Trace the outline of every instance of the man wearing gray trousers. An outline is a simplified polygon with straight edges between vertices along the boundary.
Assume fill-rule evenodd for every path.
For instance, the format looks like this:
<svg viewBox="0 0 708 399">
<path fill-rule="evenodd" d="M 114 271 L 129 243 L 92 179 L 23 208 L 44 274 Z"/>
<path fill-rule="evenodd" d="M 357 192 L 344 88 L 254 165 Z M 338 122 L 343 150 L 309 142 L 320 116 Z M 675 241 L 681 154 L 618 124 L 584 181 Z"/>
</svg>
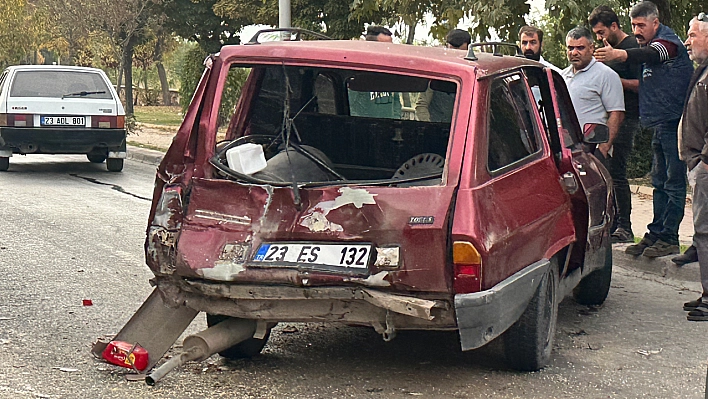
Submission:
<svg viewBox="0 0 708 399">
<path fill-rule="evenodd" d="M 689 183 L 693 186 L 694 244 L 698 253 L 698 259 L 703 290 L 702 296 L 696 300 L 684 303 L 684 310 L 689 311 L 687 319 L 691 321 L 708 321 L 708 111 L 708 15 L 701 13 L 691 20 L 685 45 L 692 60 L 700 64 L 694 72 L 690 83 L 679 130 L 680 134 L 679 146 L 680 158 L 686 162 L 689 170 Z"/>
</svg>

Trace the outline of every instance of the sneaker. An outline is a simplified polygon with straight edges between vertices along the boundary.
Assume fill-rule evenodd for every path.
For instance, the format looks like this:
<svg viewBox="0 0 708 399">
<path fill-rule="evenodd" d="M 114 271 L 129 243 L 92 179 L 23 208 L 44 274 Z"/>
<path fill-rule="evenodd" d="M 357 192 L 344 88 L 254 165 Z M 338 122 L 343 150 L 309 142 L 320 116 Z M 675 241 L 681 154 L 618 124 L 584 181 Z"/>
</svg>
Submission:
<svg viewBox="0 0 708 399">
<path fill-rule="evenodd" d="M 678 244 L 669 244 L 664 241 L 659 239 L 652 245 L 648 247 L 643 251 L 642 255 L 651 258 L 655 258 L 680 253 L 680 248 Z"/>
<path fill-rule="evenodd" d="M 611 243 L 634 243 L 634 235 L 632 231 L 625 229 L 619 226 L 611 235 Z"/>
<path fill-rule="evenodd" d="M 696 308 L 688 313 L 687 318 L 690 321 L 708 321 L 708 303 L 700 303 Z"/>
<path fill-rule="evenodd" d="M 628 246 L 625 250 L 625 254 L 626 253 L 633 256 L 637 256 L 643 254 L 644 250 L 654 244 L 657 240 L 652 238 L 649 234 L 645 234 L 641 241 L 636 244 Z"/>
<path fill-rule="evenodd" d="M 683 303 L 683 310 L 686 311 L 692 311 L 696 309 L 702 302 L 702 297 L 700 297 L 696 300 L 691 301 Z"/>
<path fill-rule="evenodd" d="M 695 246 L 691 245 L 684 253 L 671 259 L 671 261 L 679 266 L 682 266 L 688 263 L 697 262 L 698 260 L 697 250 Z"/>
</svg>

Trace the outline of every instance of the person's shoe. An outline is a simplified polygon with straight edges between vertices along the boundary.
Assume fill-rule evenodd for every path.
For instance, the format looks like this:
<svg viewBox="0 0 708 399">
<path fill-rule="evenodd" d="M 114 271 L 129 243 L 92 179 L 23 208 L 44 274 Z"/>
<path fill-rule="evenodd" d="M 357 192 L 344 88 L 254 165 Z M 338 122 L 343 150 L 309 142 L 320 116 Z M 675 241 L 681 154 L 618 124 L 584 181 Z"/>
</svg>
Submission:
<svg viewBox="0 0 708 399">
<path fill-rule="evenodd" d="M 700 297 L 696 300 L 691 301 L 683 303 L 683 310 L 686 311 L 692 311 L 696 309 L 702 302 L 702 297 Z"/>
<path fill-rule="evenodd" d="M 688 263 L 697 262 L 698 260 L 697 250 L 695 246 L 691 245 L 684 253 L 678 256 L 672 258 L 671 261 L 679 266 L 682 266 Z"/>
<path fill-rule="evenodd" d="M 688 313 L 687 318 L 690 321 L 708 321 L 708 303 L 700 303 L 696 308 Z"/>
<path fill-rule="evenodd" d="M 642 254 L 645 250 L 647 248 L 654 244 L 657 240 L 652 238 L 647 234 L 646 234 L 639 243 L 629 246 L 625 249 L 625 253 L 634 256 L 638 256 Z"/>
<path fill-rule="evenodd" d="M 625 229 L 619 226 L 611 235 L 611 243 L 634 243 L 634 235 L 632 231 Z"/>
<path fill-rule="evenodd" d="M 655 258 L 680 253 L 680 249 L 679 245 L 675 244 L 670 244 L 663 241 L 659 239 L 652 245 L 648 247 L 643 251 L 642 255 L 651 258 Z"/>
</svg>

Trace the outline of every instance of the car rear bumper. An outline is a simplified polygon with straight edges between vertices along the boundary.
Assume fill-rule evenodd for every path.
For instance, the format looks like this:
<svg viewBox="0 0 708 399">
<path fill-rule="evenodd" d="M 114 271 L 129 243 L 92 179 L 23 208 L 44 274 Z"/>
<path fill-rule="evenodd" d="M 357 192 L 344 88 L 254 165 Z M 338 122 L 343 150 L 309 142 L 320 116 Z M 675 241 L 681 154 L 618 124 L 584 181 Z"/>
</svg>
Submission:
<svg viewBox="0 0 708 399">
<path fill-rule="evenodd" d="M 425 299 L 393 293 L 366 287 L 308 287 L 234 284 L 203 280 L 186 280 L 175 276 L 155 278 L 164 301 L 169 306 L 179 306 L 183 304 L 195 310 L 241 318 L 260 320 L 268 322 L 339 322 L 349 324 L 372 326 L 378 333 L 391 332 L 397 330 L 448 330 L 455 329 L 454 315 L 450 301 L 443 299 Z"/>
<path fill-rule="evenodd" d="M 84 154 L 97 151 L 124 151 L 126 135 L 126 129 L 70 128 L 28 128 L 0 127 L 0 148 L 11 149 L 13 153 L 22 154 L 32 153 L 55 154 Z"/>
<path fill-rule="evenodd" d="M 475 293 L 455 295 L 454 304 L 462 350 L 469 350 L 481 347 L 500 335 L 518 320 L 527 307 L 540 282 L 550 266 L 550 260 L 544 259 L 526 267 L 488 290 Z"/>
</svg>

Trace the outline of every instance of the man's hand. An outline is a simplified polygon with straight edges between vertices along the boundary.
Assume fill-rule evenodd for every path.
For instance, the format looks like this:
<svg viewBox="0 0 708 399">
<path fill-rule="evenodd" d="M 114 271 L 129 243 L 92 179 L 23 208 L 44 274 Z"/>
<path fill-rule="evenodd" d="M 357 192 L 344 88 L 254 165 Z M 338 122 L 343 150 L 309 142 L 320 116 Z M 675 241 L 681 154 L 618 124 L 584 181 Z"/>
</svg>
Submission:
<svg viewBox="0 0 708 399">
<path fill-rule="evenodd" d="M 622 62 L 626 61 L 627 57 L 626 51 L 619 49 L 615 49 L 608 43 L 606 39 L 603 39 L 604 47 L 601 47 L 595 50 L 594 56 L 598 61 L 603 62 L 618 61 Z"/>
<path fill-rule="evenodd" d="M 612 148 L 612 144 L 606 143 L 602 143 L 597 146 L 598 150 L 602 153 L 605 158 L 608 158 L 608 154 L 611 148 Z"/>
</svg>

